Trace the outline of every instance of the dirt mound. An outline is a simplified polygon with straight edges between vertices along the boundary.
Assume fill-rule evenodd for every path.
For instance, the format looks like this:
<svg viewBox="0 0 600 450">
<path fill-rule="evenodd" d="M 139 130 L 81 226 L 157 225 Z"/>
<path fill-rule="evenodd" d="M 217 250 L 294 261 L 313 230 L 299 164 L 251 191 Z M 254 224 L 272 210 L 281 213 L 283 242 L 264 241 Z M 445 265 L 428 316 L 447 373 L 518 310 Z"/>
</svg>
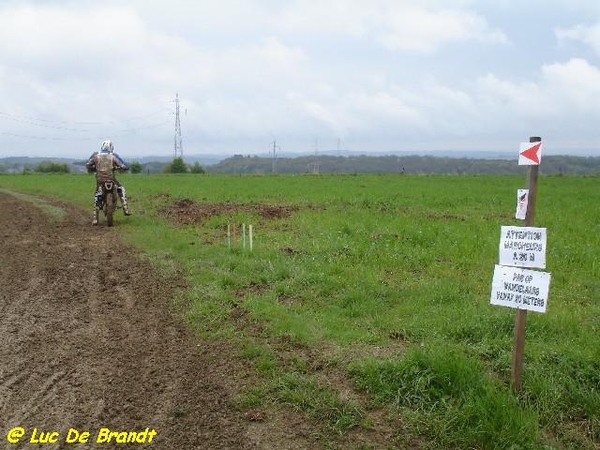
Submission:
<svg viewBox="0 0 600 450">
<path fill-rule="evenodd" d="M 253 213 L 264 219 L 275 219 L 287 217 L 294 211 L 298 210 L 298 206 L 280 205 L 274 205 L 251 203 L 247 204 L 235 203 L 212 203 L 210 202 L 198 203 L 190 199 L 178 199 L 161 209 L 161 213 L 175 223 L 188 225 L 200 222 L 214 216 L 221 215 L 233 216 L 241 212 Z"/>
</svg>

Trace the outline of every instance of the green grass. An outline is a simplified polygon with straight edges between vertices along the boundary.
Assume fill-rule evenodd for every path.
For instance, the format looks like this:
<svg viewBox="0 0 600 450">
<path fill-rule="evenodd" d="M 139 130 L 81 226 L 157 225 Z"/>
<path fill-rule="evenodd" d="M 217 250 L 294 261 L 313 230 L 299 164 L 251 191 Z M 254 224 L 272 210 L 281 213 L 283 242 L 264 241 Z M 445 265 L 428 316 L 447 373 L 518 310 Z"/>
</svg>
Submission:
<svg viewBox="0 0 600 450">
<path fill-rule="evenodd" d="M 483 365 L 474 359 L 466 357 L 462 351 L 442 346 L 430 350 L 412 349 L 402 359 L 394 360 L 362 362 L 351 371 L 359 387 L 372 394 L 378 404 L 390 405 L 400 413 L 417 419 L 420 429 L 442 448 L 511 448 L 512 443 L 518 443 L 521 448 L 533 448 L 537 438 L 537 416 L 532 407 L 523 407 L 513 395 L 486 376 Z"/>
<path fill-rule="evenodd" d="M 339 433 L 363 427 L 374 408 L 386 408 L 388 416 L 408 423 L 391 438 L 390 446 L 408 446 L 416 436 L 426 448 L 597 448 L 600 443 L 600 248 L 600 194 L 597 177 L 540 177 L 535 225 L 548 228 L 547 271 L 552 273 L 548 312 L 528 314 L 522 392 L 516 396 L 510 387 L 514 310 L 489 305 L 492 273 L 497 259 L 501 225 L 519 225 L 514 218 L 516 190 L 525 184 L 525 176 L 397 176 L 390 175 L 286 176 L 138 176 L 121 176 L 130 196 L 132 209 L 146 213 L 116 220 L 126 242 L 139 246 L 162 273 L 186 277 L 191 288 L 180 294 L 188 307 L 186 321 L 206 338 L 226 339 L 238 345 L 240 357 L 250 360 L 264 383 L 247 392 L 240 404 L 248 408 L 273 403 L 289 405 Z M 36 195 L 54 196 L 90 209 L 94 181 L 89 175 L 0 176 L 0 188 Z M 179 198 L 198 202 L 277 205 L 297 208 L 286 218 L 265 219 L 250 209 L 214 216 L 191 226 L 168 223 L 157 211 Z M 230 250 L 227 244 L 227 223 L 254 225 L 254 250 L 242 249 L 239 239 Z M 340 394 L 349 389 L 357 391 L 351 400 Z M 337 382 L 326 381 L 335 373 Z"/>
</svg>

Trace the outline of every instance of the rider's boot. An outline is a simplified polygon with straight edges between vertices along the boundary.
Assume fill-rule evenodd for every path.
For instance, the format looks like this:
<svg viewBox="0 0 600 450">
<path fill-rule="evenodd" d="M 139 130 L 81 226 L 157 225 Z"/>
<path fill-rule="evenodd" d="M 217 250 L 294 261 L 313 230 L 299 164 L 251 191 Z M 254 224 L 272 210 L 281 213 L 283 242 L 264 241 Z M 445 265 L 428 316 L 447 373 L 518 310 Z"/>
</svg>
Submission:
<svg viewBox="0 0 600 450">
<path fill-rule="evenodd" d="M 94 210 L 94 214 L 93 218 L 92 225 L 98 225 L 99 212 L 98 209 L 95 208 Z"/>
<path fill-rule="evenodd" d="M 121 200 L 122 205 L 124 213 L 127 216 L 132 215 L 132 213 L 129 208 L 128 205 L 126 194 L 124 187 L 120 186 L 117 190 L 118 193 Z"/>
</svg>

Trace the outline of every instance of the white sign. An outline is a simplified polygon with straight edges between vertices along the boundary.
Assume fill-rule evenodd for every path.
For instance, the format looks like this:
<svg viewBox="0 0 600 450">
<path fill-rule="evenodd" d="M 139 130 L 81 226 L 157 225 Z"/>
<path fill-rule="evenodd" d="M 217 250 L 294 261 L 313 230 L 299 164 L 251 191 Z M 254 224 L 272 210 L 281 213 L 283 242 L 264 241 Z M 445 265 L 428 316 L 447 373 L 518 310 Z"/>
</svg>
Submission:
<svg viewBox="0 0 600 450">
<path fill-rule="evenodd" d="M 522 220 L 526 220 L 526 214 L 528 205 L 529 197 L 529 189 L 517 189 L 517 206 L 515 216 L 516 219 Z"/>
<path fill-rule="evenodd" d="M 499 264 L 509 266 L 513 266 L 535 268 L 546 268 L 546 245 L 547 237 L 546 228 L 502 226 L 499 250 Z"/>
<path fill-rule="evenodd" d="M 534 143 L 520 143 L 520 147 L 518 165 L 538 165 L 540 164 L 542 148 L 542 142 L 536 142 Z"/>
<path fill-rule="evenodd" d="M 545 313 L 546 311 L 551 274 L 550 273 L 497 265 L 496 264 L 493 277 L 490 304 Z"/>
</svg>

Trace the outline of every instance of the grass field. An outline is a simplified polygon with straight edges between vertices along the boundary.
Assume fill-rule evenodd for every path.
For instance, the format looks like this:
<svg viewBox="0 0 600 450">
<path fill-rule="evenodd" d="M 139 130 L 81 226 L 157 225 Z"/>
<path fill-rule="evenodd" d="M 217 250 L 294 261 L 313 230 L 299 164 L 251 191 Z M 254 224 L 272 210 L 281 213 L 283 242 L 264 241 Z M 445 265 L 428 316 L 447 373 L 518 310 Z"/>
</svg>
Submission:
<svg viewBox="0 0 600 450">
<path fill-rule="evenodd" d="M 261 410 L 282 404 L 303 412 L 322 426 L 332 449 L 338 435 L 387 431 L 388 448 L 421 448 L 600 449 L 600 179 L 596 177 L 541 177 L 535 225 L 548 228 L 547 271 L 552 273 L 547 314 L 528 314 L 522 391 L 515 395 L 510 386 L 514 310 L 489 305 L 492 273 L 497 260 L 501 225 L 521 225 L 514 218 L 517 188 L 525 187 L 524 176 L 403 176 L 395 175 L 201 176 L 137 175 L 121 176 L 137 214 L 127 219 L 118 214 L 116 230 L 130 243 L 140 247 L 161 272 L 184 274 L 190 285 L 179 297 L 187 307 L 186 321 L 206 338 L 231 340 L 260 375 L 263 382 L 239 394 L 239 409 Z M 81 175 L 0 175 L 0 189 L 59 198 L 91 210 L 93 178 Z M 253 250 L 242 247 L 241 224 L 253 224 Z M 212 206 L 191 225 L 175 219 L 194 219 L 193 207 Z M 236 235 L 229 246 L 227 229 L 235 224 Z M 282 214 L 263 215 L 266 206 Z M 183 199 L 178 208 L 163 211 Z"/>
</svg>

